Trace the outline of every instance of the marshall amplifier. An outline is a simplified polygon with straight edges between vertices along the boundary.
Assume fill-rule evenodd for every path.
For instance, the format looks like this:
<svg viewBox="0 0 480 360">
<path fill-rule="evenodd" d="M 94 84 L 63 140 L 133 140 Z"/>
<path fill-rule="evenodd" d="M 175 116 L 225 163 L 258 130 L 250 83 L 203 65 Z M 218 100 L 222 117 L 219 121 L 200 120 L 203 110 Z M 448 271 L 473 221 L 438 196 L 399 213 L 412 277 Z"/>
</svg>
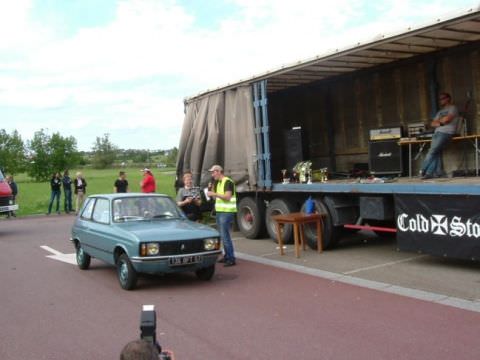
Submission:
<svg viewBox="0 0 480 360">
<path fill-rule="evenodd" d="M 398 140 L 392 139 L 393 140 L 373 141 L 369 142 L 368 156 L 369 158 L 369 169 L 371 174 L 396 174 L 401 175 L 403 172 L 403 166 L 402 147 L 398 144 Z"/>
<path fill-rule="evenodd" d="M 370 140 L 377 140 L 396 139 L 400 139 L 402 136 L 402 128 L 400 127 L 392 127 L 390 128 L 370 129 L 369 134 Z"/>
</svg>

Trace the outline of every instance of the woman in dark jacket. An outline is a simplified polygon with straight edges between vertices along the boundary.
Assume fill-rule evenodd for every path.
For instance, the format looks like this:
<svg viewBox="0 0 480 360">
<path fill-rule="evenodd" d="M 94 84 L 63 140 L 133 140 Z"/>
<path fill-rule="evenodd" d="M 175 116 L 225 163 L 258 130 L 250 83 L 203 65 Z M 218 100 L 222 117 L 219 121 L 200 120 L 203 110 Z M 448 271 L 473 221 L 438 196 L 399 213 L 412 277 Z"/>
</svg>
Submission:
<svg viewBox="0 0 480 360">
<path fill-rule="evenodd" d="M 62 181 L 60 174 L 58 172 L 54 174 L 53 175 L 50 181 L 51 191 L 51 195 L 47 215 L 51 215 L 52 206 L 55 199 L 56 197 L 56 210 L 57 214 L 60 214 L 59 206 L 60 202 L 61 189 Z"/>
</svg>

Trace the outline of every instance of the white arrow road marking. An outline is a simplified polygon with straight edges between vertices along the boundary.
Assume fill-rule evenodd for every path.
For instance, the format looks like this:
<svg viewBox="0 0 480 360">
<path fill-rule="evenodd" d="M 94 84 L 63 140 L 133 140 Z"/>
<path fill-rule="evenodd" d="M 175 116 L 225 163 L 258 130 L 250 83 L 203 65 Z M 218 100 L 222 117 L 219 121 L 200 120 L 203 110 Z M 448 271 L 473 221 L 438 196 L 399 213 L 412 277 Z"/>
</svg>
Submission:
<svg viewBox="0 0 480 360">
<path fill-rule="evenodd" d="M 49 258 L 67 263 L 75 265 L 77 264 L 76 259 L 76 255 L 75 253 L 65 254 L 58 251 L 48 246 L 44 245 L 43 246 L 39 246 L 43 249 L 53 254 L 54 255 L 48 255 L 45 257 Z"/>
</svg>

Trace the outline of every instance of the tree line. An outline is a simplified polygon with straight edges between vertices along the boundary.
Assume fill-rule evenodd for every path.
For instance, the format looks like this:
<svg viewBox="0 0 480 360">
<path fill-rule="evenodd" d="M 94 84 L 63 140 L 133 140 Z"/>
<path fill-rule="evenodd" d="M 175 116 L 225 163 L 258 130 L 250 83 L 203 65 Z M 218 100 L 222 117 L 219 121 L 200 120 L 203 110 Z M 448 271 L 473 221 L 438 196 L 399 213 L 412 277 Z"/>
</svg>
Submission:
<svg viewBox="0 0 480 360">
<path fill-rule="evenodd" d="M 158 161 L 161 166 L 175 166 L 178 149 L 148 151 L 150 150 L 121 149 L 112 143 L 108 133 L 96 138 L 90 152 L 78 151 L 76 139 L 72 136 L 65 137 L 57 132 L 50 135 L 43 129 L 36 131 L 32 139 L 24 142 L 16 129 L 10 134 L 4 129 L 0 129 L 0 166 L 6 173 L 15 174 L 25 172 L 36 181 L 44 181 L 50 178 L 53 173 L 77 167 L 90 165 L 94 168 L 100 169 L 111 167 L 115 162 L 124 166 L 129 163 L 153 164 Z"/>
</svg>

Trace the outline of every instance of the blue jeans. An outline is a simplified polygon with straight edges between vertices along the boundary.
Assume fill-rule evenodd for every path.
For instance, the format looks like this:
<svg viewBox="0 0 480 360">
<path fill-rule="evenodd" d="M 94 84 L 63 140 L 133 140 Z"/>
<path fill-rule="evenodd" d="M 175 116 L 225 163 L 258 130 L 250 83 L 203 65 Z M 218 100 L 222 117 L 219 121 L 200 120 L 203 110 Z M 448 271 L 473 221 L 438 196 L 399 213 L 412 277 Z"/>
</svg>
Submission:
<svg viewBox="0 0 480 360">
<path fill-rule="evenodd" d="M 221 212 L 216 212 L 216 220 L 220 234 L 223 243 L 224 251 L 224 257 L 226 261 L 231 261 L 235 262 L 234 248 L 233 245 L 230 234 L 230 228 L 234 219 L 235 213 Z"/>
<path fill-rule="evenodd" d="M 441 176 L 444 174 L 442 162 L 442 153 L 447 144 L 453 135 L 440 132 L 435 132 L 432 138 L 431 146 L 424 160 L 422 167 L 422 171 L 423 175 L 434 176 Z"/>
<path fill-rule="evenodd" d="M 73 211 L 72 204 L 72 193 L 71 189 L 64 189 L 64 208 L 65 212 L 69 212 Z"/>
<path fill-rule="evenodd" d="M 56 212 L 59 212 L 60 196 L 61 193 L 60 190 L 52 190 L 51 192 L 50 203 L 49 201 L 48 211 L 49 215 L 51 212 L 53 203 L 55 198 L 56 198 Z"/>
</svg>

